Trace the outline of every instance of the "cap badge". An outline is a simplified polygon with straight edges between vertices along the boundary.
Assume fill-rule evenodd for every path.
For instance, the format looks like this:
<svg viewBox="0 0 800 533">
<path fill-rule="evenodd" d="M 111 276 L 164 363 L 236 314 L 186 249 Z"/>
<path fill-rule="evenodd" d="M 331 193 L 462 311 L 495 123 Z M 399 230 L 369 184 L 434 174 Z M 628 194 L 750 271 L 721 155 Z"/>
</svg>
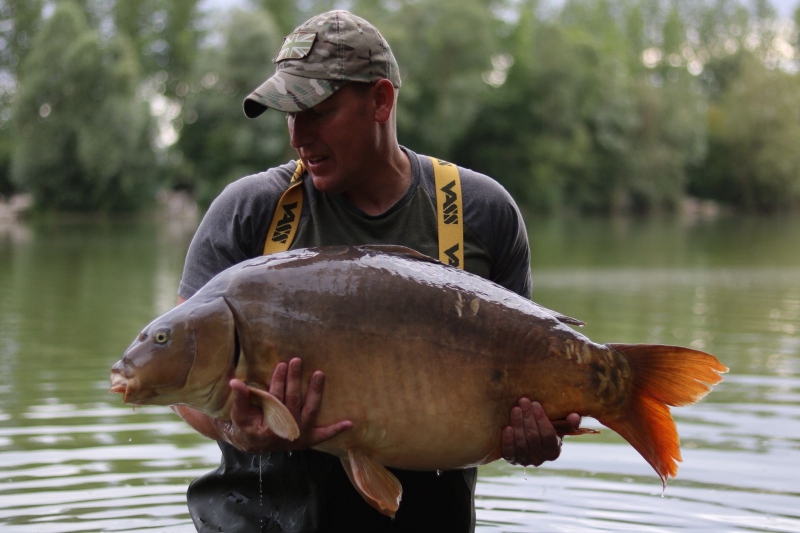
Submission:
<svg viewBox="0 0 800 533">
<path fill-rule="evenodd" d="M 313 32 L 298 31 L 291 34 L 284 38 L 284 42 L 278 55 L 273 62 L 277 63 L 285 60 L 298 59 L 302 59 L 308 56 L 316 39 L 317 33 Z"/>
</svg>

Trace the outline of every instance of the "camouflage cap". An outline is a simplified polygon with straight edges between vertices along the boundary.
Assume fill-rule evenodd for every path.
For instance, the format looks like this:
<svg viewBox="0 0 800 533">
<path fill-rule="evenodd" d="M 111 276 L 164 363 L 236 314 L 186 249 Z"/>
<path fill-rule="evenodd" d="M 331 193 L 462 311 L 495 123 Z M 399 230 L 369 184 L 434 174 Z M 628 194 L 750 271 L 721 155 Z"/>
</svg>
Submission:
<svg viewBox="0 0 800 533">
<path fill-rule="evenodd" d="M 275 74 L 249 95 L 244 102 L 244 112 L 247 117 L 254 119 L 270 107 L 285 112 L 297 112 L 313 107 L 330 96 L 348 82 L 374 82 L 384 78 L 390 80 L 395 87 L 399 88 L 401 84 L 398 66 L 387 42 L 376 28 L 365 20 L 346 11 L 336 10 L 317 15 L 301 25 L 285 38 L 280 51 L 274 60 L 277 66 Z"/>
</svg>

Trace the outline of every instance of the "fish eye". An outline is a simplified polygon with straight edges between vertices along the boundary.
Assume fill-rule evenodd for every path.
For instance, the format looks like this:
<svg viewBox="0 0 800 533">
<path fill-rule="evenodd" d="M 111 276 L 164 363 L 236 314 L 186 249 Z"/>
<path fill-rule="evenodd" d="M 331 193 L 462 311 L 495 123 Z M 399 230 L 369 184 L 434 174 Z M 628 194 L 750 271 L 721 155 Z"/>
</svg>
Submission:
<svg viewBox="0 0 800 533">
<path fill-rule="evenodd" d="M 156 344 L 164 344 L 168 341 L 169 337 L 168 331 L 166 330 L 159 330 L 153 335 L 153 339 Z"/>
</svg>

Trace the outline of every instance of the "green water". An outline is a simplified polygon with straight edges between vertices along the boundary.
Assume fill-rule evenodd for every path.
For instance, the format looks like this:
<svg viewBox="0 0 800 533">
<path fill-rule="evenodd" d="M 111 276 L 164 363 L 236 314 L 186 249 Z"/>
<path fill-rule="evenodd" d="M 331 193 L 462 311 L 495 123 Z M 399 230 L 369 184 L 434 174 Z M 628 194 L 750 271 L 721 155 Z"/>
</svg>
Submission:
<svg viewBox="0 0 800 533">
<path fill-rule="evenodd" d="M 684 463 L 662 498 L 660 481 L 640 456 L 612 432 L 567 440 L 561 459 L 538 469 L 521 469 L 499 462 L 483 468 L 477 491 L 478 531 L 717 531 L 800 531 L 800 222 L 800 218 L 686 220 L 541 220 L 529 217 L 529 235 L 533 250 L 534 298 L 542 304 L 588 322 L 583 332 L 595 341 L 684 344 L 716 353 L 732 370 L 724 382 L 699 405 L 674 410 L 682 438 Z M 108 392 L 108 371 L 144 324 L 174 304 L 176 287 L 195 221 L 158 220 L 66 221 L 19 224 L 0 223 L 0 531 L 31 532 L 146 531 L 193 532 L 185 505 L 186 484 L 218 463 L 217 446 L 194 433 L 167 408 L 130 409 Z"/>
</svg>

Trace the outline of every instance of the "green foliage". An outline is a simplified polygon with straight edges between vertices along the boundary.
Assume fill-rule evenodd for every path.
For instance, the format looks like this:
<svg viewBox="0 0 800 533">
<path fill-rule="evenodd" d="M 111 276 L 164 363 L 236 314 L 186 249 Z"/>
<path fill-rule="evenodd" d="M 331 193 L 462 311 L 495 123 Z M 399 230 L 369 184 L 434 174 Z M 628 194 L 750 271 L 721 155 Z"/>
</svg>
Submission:
<svg viewBox="0 0 800 533">
<path fill-rule="evenodd" d="M 14 145 L 14 138 L 9 125 L 13 102 L 16 92 L 16 83 L 14 76 L 21 61 L 28 52 L 40 22 L 43 0 L 0 0 L 0 197 L 12 195 L 17 190 L 11 178 L 11 162 Z"/>
<path fill-rule="evenodd" d="M 0 47 L 0 69 L 14 71 L 29 50 L 40 22 L 43 0 L 0 0 L 0 39 L 2 43 Z"/>
<path fill-rule="evenodd" d="M 390 42 L 402 72 L 397 131 L 401 143 L 415 150 L 455 161 L 498 178 L 522 202 L 541 211 L 571 210 L 601 212 L 674 209 L 687 193 L 717 200 L 740 209 L 763 211 L 800 207 L 800 162 L 795 154 L 798 141 L 800 32 L 787 30 L 769 0 L 567 0 L 563 2 L 519 0 L 248 0 L 253 12 L 227 12 L 216 21 L 203 15 L 200 0 L 0 0 L 0 196 L 22 189 L 33 191 L 40 206 L 88 210 L 134 208 L 152 196 L 153 185 L 188 188 L 206 206 L 229 181 L 293 158 L 281 113 L 268 112 L 256 120 L 246 120 L 241 109 L 242 99 L 270 75 L 281 38 L 309 17 L 332 8 L 349 9 L 374 23 Z M 141 97 L 175 111 L 158 117 L 158 132 Z M 164 120 L 179 134 L 171 146 Z M 155 158 L 150 139 L 155 134 L 161 150 Z M 794 13 L 795 31 L 800 23 L 800 7 Z"/>
<path fill-rule="evenodd" d="M 498 23 L 483 0 L 421 0 L 405 3 L 382 24 L 375 22 L 390 44 L 400 67 L 403 85 L 400 91 L 398 114 L 398 135 L 401 142 L 415 150 L 449 159 L 455 141 L 471 123 L 479 109 L 486 86 L 481 77 L 483 73 L 491 68 L 491 56 L 497 49 L 495 30 Z"/>
<path fill-rule="evenodd" d="M 245 97 L 273 73 L 271 59 L 280 45 L 281 36 L 271 18 L 264 12 L 234 11 L 220 29 L 224 37 L 224 46 L 202 50 L 197 62 L 183 110 L 181 135 L 176 147 L 181 153 L 177 184 L 195 190 L 196 196 L 202 205 L 208 205 L 224 186 L 235 179 L 287 161 L 292 155 L 288 145 L 288 137 L 284 114 L 269 110 L 256 120 L 249 120 L 243 115 L 242 104 Z"/>
<path fill-rule="evenodd" d="M 14 145 L 14 138 L 11 133 L 10 128 L 6 126 L 5 128 L 0 128 L 0 198 L 9 196 L 16 192 L 16 188 L 11 179 L 11 162 Z"/>
<path fill-rule="evenodd" d="M 135 90 L 139 72 L 137 60 L 129 44 L 119 37 L 105 43 L 88 26 L 82 13 L 74 3 L 61 2 L 38 34 L 20 70 L 19 81 L 20 87 L 14 111 L 16 139 L 11 175 L 20 189 L 30 191 L 39 207 L 72 210 L 118 210 L 134 208 L 152 197 L 155 162 L 149 143 L 149 113 L 145 103 L 136 100 Z"/>
<path fill-rule="evenodd" d="M 674 208 L 683 194 L 686 164 L 697 160 L 703 153 L 703 126 L 698 97 L 689 75 L 666 67 L 661 75 L 644 72 L 635 52 L 644 46 L 640 7 L 616 21 L 609 2 L 568 2 L 556 24 L 537 19 L 531 11 L 524 13 L 508 44 L 513 63 L 503 84 L 490 95 L 474 124 L 459 144 L 459 159 L 497 178 L 521 201 L 545 212 L 564 208 L 588 211 L 646 210 L 656 208 Z M 639 44 L 632 51 L 628 41 L 631 31 L 639 37 Z M 672 21 L 673 33 L 679 27 Z"/>
<path fill-rule="evenodd" d="M 145 75 L 163 72 L 167 74 L 164 84 L 164 93 L 170 96 L 183 97 L 186 93 L 186 80 L 194 62 L 198 43 L 204 34 L 199 28 L 198 0 L 147 0 L 141 1 L 115 0 L 112 12 L 114 23 L 119 33 L 127 37 L 133 44 L 142 63 Z"/>
<path fill-rule="evenodd" d="M 261 0 L 254 2 L 261 7 L 263 11 L 270 13 L 278 30 L 282 36 L 288 34 L 298 25 L 304 20 L 302 12 L 296 2 L 281 0 Z"/>
<path fill-rule="evenodd" d="M 796 150 L 800 142 L 800 82 L 797 77 L 781 71 L 767 68 L 752 55 L 744 53 L 741 57 L 741 74 L 731 84 L 718 104 L 711 107 L 708 114 L 709 132 L 709 157 L 694 171 L 689 191 L 698 196 L 717 199 L 747 211 L 772 211 L 800 206 L 800 151 Z"/>
</svg>

